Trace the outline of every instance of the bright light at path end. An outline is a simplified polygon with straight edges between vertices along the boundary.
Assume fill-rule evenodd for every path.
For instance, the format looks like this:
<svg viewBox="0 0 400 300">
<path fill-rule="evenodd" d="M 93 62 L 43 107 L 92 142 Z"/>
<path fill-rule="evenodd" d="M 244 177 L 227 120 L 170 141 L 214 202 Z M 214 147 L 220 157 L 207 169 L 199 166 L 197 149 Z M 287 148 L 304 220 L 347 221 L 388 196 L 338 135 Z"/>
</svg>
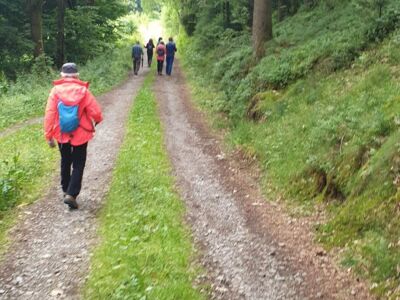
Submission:
<svg viewBox="0 0 400 300">
<path fill-rule="evenodd" d="M 161 23 L 161 21 L 152 21 L 145 25 L 141 25 L 139 30 L 143 38 L 147 41 L 152 37 L 155 43 L 157 41 L 159 37 L 163 37 L 163 29 Z"/>
</svg>

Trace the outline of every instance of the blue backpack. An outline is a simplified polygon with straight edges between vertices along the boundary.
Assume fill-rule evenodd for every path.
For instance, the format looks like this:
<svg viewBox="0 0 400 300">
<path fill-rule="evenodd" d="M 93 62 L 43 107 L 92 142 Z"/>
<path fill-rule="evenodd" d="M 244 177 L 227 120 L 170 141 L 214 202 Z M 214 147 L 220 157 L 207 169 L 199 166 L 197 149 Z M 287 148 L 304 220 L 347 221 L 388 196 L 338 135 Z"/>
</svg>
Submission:
<svg viewBox="0 0 400 300">
<path fill-rule="evenodd" d="M 79 105 L 72 106 L 68 106 L 64 104 L 61 100 L 59 100 L 58 107 L 59 118 L 60 128 L 62 133 L 70 133 L 76 130 L 79 126 L 79 118 L 78 113 L 79 109 Z"/>
</svg>

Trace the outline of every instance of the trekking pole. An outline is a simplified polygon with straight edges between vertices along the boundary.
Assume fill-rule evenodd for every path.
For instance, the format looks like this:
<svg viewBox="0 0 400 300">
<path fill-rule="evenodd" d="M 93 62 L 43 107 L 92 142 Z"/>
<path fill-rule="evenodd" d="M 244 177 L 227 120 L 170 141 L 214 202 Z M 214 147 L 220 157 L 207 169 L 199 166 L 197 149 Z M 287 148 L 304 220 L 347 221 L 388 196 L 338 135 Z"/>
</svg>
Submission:
<svg viewBox="0 0 400 300">
<path fill-rule="evenodd" d="M 142 69 L 144 66 L 144 59 L 143 54 L 141 60 L 142 65 Z"/>
</svg>

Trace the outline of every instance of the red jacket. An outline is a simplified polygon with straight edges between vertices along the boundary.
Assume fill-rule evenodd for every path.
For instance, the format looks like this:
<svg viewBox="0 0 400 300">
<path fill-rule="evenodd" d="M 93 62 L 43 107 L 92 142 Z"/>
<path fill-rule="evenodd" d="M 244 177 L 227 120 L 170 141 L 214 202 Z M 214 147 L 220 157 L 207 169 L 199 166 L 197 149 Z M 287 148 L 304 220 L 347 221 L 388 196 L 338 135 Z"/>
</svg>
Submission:
<svg viewBox="0 0 400 300">
<path fill-rule="evenodd" d="M 101 109 L 95 98 L 88 89 L 89 83 L 73 78 L 63 78 L 53 82 L 54 86 L 50 93 L 47 103 L 44 123 L 45 137 L 48 141 L 54 138 L 60 143 L 70 143 L 74 146 L 78 146 L 86 143 L 93 138 L 94 132 L 94 123 L 100 123 L 103 119 Z M 62 133 L 60 129 L 58 109 L 57 106 L 61 100 L 66 105 L 79 105 L 78 113 L 80 121 L 79 126 L 73 133 Z"/>
</svg>

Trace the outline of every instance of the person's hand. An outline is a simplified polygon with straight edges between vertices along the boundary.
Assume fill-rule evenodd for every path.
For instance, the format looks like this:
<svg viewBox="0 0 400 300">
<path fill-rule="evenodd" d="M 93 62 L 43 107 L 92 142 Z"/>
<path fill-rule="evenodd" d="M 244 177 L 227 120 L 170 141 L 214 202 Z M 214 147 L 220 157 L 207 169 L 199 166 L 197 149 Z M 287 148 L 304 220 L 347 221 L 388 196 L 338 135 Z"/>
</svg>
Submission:
<svg viewBox="0 0 400 300">
<path fill-rule="evenodd" d="M 52 139 L 47 142 L 50 148 L 55 148 L 56 147 L 54 139 Z"/>
</svg>

